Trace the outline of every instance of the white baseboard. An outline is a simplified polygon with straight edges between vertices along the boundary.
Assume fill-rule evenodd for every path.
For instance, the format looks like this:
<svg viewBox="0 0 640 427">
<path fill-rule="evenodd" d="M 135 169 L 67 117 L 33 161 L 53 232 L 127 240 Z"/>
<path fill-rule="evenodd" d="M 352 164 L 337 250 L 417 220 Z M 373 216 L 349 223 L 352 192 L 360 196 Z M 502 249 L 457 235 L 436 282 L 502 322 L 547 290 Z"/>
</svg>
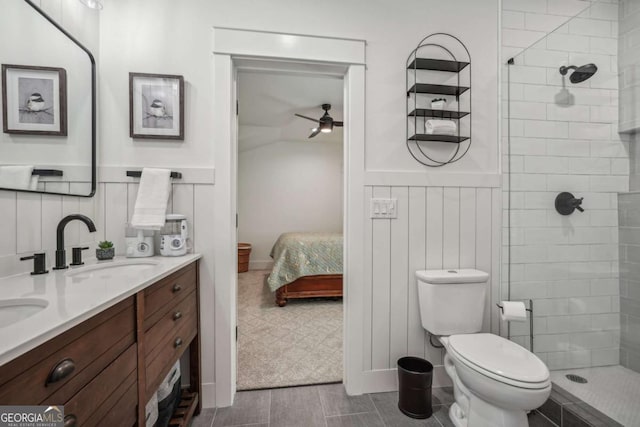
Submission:
<svg viewBox="0 0 640 427">
<path fill-rule="evenodd" d="M 398 391 L 397 369 L 387 369 L 385 370 L 381 370 L 367 371 L 362 373 L 362 390 L 363 394 L 368 393 L 373 393 Z M 443 366 L 434 366 L 432 387 L 446 387 L 452 385 L 451 379 L 446 373 Z"/>
<path fill-rule="evenodd" d="M 250 261 L 249 264 L 249 269 L 252 270 L 270 270 L 273 268 L 274 262 L 271 260 L 267 260 L 265 261 Z"/>
<path fill-rule="evenodd" d="M 203 408 L 216 408 L 216 397 L 215 399 L 216 392 L 215 383 L 202 383 L 202 393 L 201 400 Z"/>
</svg>

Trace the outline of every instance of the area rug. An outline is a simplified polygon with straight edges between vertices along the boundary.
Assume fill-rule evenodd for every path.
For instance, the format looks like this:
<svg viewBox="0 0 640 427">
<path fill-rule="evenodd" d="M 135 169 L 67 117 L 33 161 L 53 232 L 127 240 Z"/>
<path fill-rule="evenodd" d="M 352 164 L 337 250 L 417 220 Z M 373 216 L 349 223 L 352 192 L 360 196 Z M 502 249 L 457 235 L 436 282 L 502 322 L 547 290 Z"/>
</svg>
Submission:
<svg viewBox="0 0 640 427">
<path fill-rule="evenodd" d="M 256 270 L 238 274 L 238 337 L 237 390 L 246 390 L 335 382 L 342 380 L 342 343 L 343 313 L 342 300 L 322 299 L 290 300 L 285 307 L 276 307 L 274 294 L 270 290 L 265 282 L 270 270 Z"/>
</svg>

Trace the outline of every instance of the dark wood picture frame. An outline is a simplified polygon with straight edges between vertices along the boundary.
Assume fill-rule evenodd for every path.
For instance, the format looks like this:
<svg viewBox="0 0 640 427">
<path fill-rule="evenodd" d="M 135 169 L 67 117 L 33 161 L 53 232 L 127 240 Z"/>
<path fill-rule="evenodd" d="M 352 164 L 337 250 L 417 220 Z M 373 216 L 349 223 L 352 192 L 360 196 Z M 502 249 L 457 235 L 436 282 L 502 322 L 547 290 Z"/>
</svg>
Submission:
<svg viewBox="0 0 640 427">
<path fill-rule="evenodd" d="M 33 66 L 6 64 L 2 64 L 1 68 L 2 80 L 1 84 L 2 88 L 3 132 L 11 134 L 36 135 L 61 136 L 67 136 L 67 95 L 66 72 L 64 68 L 53 67 Z M 15 70 L 54 72 L 58 72 L 58 92 L 59 130 L 55 131 L 43 130 L 16 129 L 10 127 L 9 118 L 9 110 L 17 107 L 9 103 L 14 100 L 8 100 L 7 79 L 7 71 L 16 69 Z"/>
<path fill-rule="evenodd" d="M 129 113 L 130 137 L 138 139 L 155 139 L 178 140 L 184 140 L 184 76 L 176 75 L 153 74 L 147 73 L 129 73 Z M 177 99 L 172 99 L 172 108 L 177 105 L 179 114 L 177 126 L 173 128 L 177 130 L 177 134 L 159 133 L 153 133 L 153 131 L 145 132 L 136 131 L 136 128 L 141 127 L 141 123 L 136 123 L 136 120 L 141 120 L 140 117 L 136 117 L 134 106 L 138 99 L 135 92 L 135 87 L 136 79 L 157 80 L 158 85 L 166 85 L 170 91 L 175 83 L 177 83 L 178 93 Z M 157 121 L 165 118 L 155 115 Z M 173 81 L 170 85 L 167 85 L 167 79 Z M 172 119 L 175 117 L 166 115 Z M 164 112 L 164 105 L 161 110 Z"/>
</svg>

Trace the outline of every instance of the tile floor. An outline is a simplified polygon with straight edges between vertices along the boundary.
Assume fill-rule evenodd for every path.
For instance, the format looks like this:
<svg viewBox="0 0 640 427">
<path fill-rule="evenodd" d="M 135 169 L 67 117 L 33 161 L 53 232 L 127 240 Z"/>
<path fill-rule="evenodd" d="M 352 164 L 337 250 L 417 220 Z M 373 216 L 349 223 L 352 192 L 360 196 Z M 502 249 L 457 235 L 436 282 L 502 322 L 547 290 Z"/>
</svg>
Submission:
<svg viewBox="0 0 640 427">
<path fill-rule="evenodd" d="M 640 426 L 640 413 L 638 407 L 640 392 L 640 374 L 621 366 L 609 366 L 557 371 L 551 371 L 552 381 L 588 404 L 625 426 Z M 579 375 L 587 379 L 588 383 L 582 384 L 569 381 L 565 375 L 570 373 Z"/>
<path fill-rule="evenodd" d="M 425 420 L 414 420 L 401 413 L 397 406 L 398 392 L 380 393 L 358 396 L 347 396 L 341 383 L 325 385 L 238 392 L 233 407 L 214 409 L 207 409 L 194 419 L 193 427 L 353 427 L 411 427 L 416 426 L 439 427 L 449 427 L 453 426 L 448 417 L 448 409 L 453 401 L 452 388 L 433 388 L 433 416 Z M 538 412 L 534 412 L 529 417 L 530 427 L 549 427 L 554 425 Z"/>
</svg>

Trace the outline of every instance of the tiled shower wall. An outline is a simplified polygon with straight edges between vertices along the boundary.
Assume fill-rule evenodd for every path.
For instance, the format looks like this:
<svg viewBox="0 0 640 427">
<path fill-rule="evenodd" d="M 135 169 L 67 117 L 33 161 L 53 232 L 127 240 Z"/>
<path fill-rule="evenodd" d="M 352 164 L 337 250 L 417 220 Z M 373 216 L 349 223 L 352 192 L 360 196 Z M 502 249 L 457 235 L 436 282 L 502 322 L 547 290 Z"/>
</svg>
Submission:
<svg viewBox="0 0 640 427">
<path fill-rule="evenodd" d="M 640 151 L 638 146 L 640 134 L 630 135 L 630 179 L 629 188 L 632 193 L 619 194 L 620 248 L 621 321 L 621 351 L 620 364 L 640 373 L 640 203 L 640 167 Z M 638 108 L 640 104 L 640 79 L 636 70 L 640 62 L 638 32 L 640 28 L 640 2 L 636 0 L 620 0 L 619 50 L 620 60 L 619 64 L 620 68 L 619 82 L 620 92 L 620 129 L 629 132 L 637 131 L 640 124 L 640 114 Z"/>
<path fill-rule="evenodd" d="M 640 372 L 640 245 L 640 193 L 634 192 L 619 195 L 620 249 L 621 321 L 621 345 L 620 364 L 636 371 Z"/>
<path fill-rule="evenodd" d="M 515 64 L 503 67 L 503 159 L 505 183 L 504 208 L 503 297 L 508 297 L 510 272 L 510 299 L 534 300 L 534 351 L 553 369 L 619 364 L 619 328 L 618 231 L 617 193 L 628 189 L 628 145 L 617 133 L 618 111 L 617 52 L 618 2 L 592 2 L 572 0 L 527 1 L 505 0 L 503 26 L 504 59 L 513 56 Z M 557 69 L 562 65 L 582 65 L 591 62 L 598 64 L 598 73 L 588 81 L 575 85 L 563 80 Z M 562 217 L 554 209 L 555 196 L 562 191 L 572 192 L 576 197 L 584 197 L 585 212 Z M 528 324 L 511 324 L 511 337 L 528 348 Z M 513 55 L 531 45 L 525 53 Z M 511 207 L 510 216 L 507 210 L 509 199 Z"/>
</svg>

